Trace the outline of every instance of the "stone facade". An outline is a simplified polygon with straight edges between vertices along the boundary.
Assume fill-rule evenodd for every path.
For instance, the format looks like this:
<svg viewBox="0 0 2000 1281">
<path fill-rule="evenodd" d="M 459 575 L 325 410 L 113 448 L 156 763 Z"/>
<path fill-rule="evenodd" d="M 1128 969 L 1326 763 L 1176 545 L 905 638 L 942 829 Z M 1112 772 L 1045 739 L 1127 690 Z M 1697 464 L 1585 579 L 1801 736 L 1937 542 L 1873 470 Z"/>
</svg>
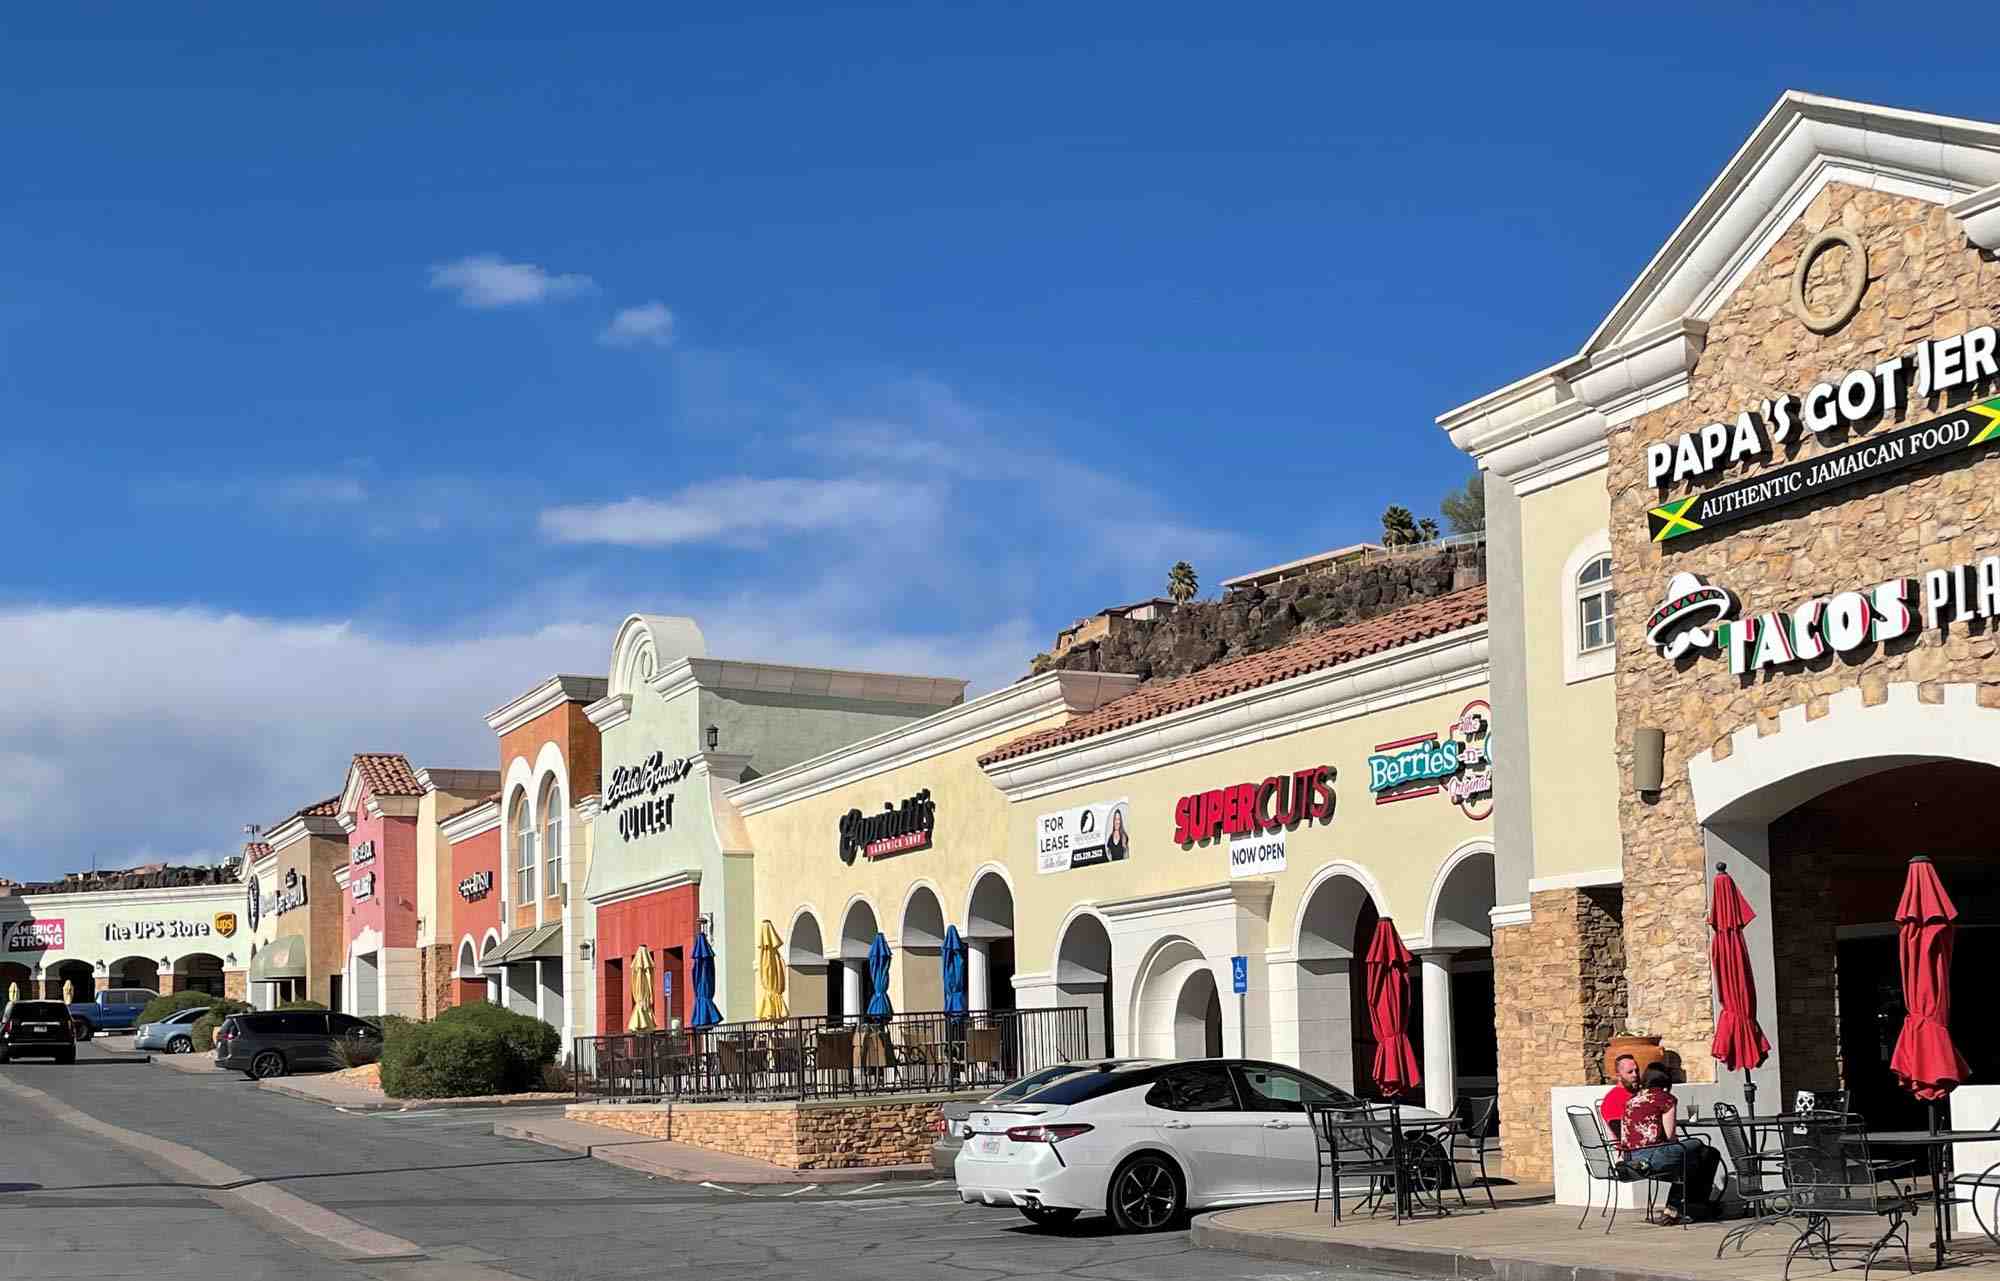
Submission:
<svg viewBox="0 0 2000 1281">
<path fill-rule="evenodd" d="M 1097 639 L 1080 639 L 1057 657 L 1038 656 L 1030 674 L 1053 669 L 1134 674 L 1149 679 L 1169 679 L 1194 673 L 1215 664 L 1276 648 L 1308 634 L 1361 622 L 1415 602 L 1480 584 L 1486 580 L 1486 556 L 1483 542 L 1436 551 L 1402 554 L 1307 574 L 1270 585 L 1233 592 L 1218 601 L 1193 602 L 1176 608 L 1157 620 L 1124 620 Z"/>
<path fill-rule="evenodd" d="M 455 956 L 452 944 L 442 943 L 418 948 L 418 963 L 420 994 L 420 1008 L 418 1017 L 427 1020 L 435 1017 L 445 1009 L 457 1003 L 457 986 L 454 976 Z"/>
<path fill-rule="evenodd" d="M 784 1168 L 804 1170 L 894 1166 L 927 1162 L 933 1138 L 930 1127 L 941 1102 L 975 1095 L 816 1103 L 631 1105 L 613 1106 L 574 1105 L 565 1110 L 572 1120 L 761 1160 Z"/>
<path fill-rule="evenodd" d="M 1694 815 L 1686 763 L 1702 753 L 1729 756 L 1733 731 L 1753 725 L 1760 736 L 1779 732 L 1779 711 L 1801 706 L 1808 720 L 1825 716 L 1828 696 L 1858 686 L 1865 705 L 1883 703 L 1890 682 L 1915 682 L 1922 701 L 1940 702 L 1944 683 L 1973 682 L 1982 706 L 2000 706 L 1995 627 L 1956 627 L 1739 679 L 1713 654 L 1692 653 L 1670 664 L 1648 645 L 1644 626 L 1673 573 L 1687 570 L 1733 589 L 1747 612 L 1786 608 L 1802 600 L 1976 558 L 2000 550 L 2000 523 L 1988 520 L 2000 481 L 2000 455 L 1948 457 L 1718 530 L 1654 544 L 1648 538 L 1646 512 L 1663 499 L 1755 474 L 1942 413 L 1961 399 L 1905 402 L 1893 419 L 1802 441 L 1661 493 L 1646 484 L 1645 447 L 1714 421 L 1729 423 L 1767 398 L 1800 393 L 1826 377 L 1902 355 L 1924 339 L 1952 336 L 2000 318 L 2000 266 L 1978 250 L 1940 206 L 1836 183 L 1821 191 L 1712 318 L 1685 399 L 1612 429 L 1607 477 L 1618 601 L 1618 736 L 1627 947 L 1645 962 L 1630 994 L 1631 1031 L 1661 1035 L 1694 1080 L 1713 1080 L 1711 992 L 1706 939 L 1702 834 Z M 1862 239 L 1869 259 L 1868 284 L 1854 319 L 1830 334 L 1814 334 L 1789 310 L 1790 282 L 1799 254 L 1813 234 L 1835 223 Z M 1645 725 L 1666 730 L 1665 788 L 1641 798 L 1629 787 L 1633 731 Z M 1802 1018 L 1821 1000 L 1791 977 L 1780 1001 L 1799 1001 Z M 1822 278 L 1841 264 L 1818 264 L 1807 295 L 1830 288 Z"/>
<path fill-rule="evenodd" d="M 225 971 L 224 980 L 224 995 L 226 999 L 245 1002 L 249 1001 L 248 972 L 244 970 Z"/>
<path fill-rule="evenodd" d="M 1621 897 L 1617 886 L 1544 891 L 1531 896 L 1532 921 L 1493 930 L 1500 1088 L 1500 1122 L 1508 1176 L 1525 1181 L 1545 1181 L 1553 1176 L 1548 1101 L 1551 1088 L 1603 1081 L 1602 1054 L 1611 1037 L 1620 1030 L 1626 1015 L 1625 936 L 1621 921 Z"/>
</svg>

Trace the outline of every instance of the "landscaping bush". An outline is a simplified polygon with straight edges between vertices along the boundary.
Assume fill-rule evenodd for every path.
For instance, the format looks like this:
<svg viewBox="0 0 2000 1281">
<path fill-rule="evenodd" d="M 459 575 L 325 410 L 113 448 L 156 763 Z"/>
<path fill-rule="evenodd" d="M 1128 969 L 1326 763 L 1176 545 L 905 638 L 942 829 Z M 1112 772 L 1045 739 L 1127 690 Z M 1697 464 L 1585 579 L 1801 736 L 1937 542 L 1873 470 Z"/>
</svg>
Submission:
<svg viewBox="0 0 2000 1281">
<path fill-rule="evenodd" d="M 525 1092 L 543 1089 L 544 1066 L 553 1062 L 561 1048 L 560 1034 L 552 1026 L 532 1016 L 514 1013 L 488 1002 L 470 1002 L 445 1009 L 429 1026 L 476 1027 L 491 1031 L 505 1048 L 507 1064 L 505 1075 L 499 1088 L 500 1092 Z"/>
<path fill-rule="evenodd" d="M 211 1005 L 220 999 L 208 993 L 196 991 L 186 991 L 156 997 L 145 1005 L 138 1019 L 139 1024 L 159 1022 L 178 1011 L 194 1007 Z"/>
<path fill-rule="evenodd" d="M 233 1014 L 252 1012 L 253 1007 L 244 1002 L 225 998 L 212 1003 L 208 1013 L 193 1025 L 190 1032 L 195 1052 L 209 1052 L 213 1050 L 215 1033 L 224 1019 Z"/>
<path fill-rule="evenodd" d="M 449 1022 L 442 1019 L 426 1024 L 417 1022 L 399 1032 L 384 1048 L 380 1078 L 385 1093 L 396 1098 L 448 1098 L 501 1093 L 510 1073 L 509 1049 L 496 1027 L 465 1019 Z"/>
<path fill-rule="evenodd" d="M 328 1009 L 325 1004 L 307 999 L 296 999 L 283 1002 L 274 1007 L 277 1010 L 311 1010 L 324 1011 Z"/>
<path fill-rule="evenodd" d="M 384 1047 L 396 1040 L 409 1029 L 425 1026 L 423 1021 L 400 1015 L 379 1015 L 367 1017 L 369 1021 L 381 1029 Z"/>
</svg>

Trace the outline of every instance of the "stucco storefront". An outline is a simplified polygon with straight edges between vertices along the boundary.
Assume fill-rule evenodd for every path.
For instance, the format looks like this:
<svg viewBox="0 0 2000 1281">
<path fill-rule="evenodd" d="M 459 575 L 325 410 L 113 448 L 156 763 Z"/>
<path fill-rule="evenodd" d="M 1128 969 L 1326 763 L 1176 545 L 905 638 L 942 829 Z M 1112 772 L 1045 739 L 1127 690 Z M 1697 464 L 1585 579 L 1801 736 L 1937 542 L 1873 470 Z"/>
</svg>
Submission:
<svg viewBox="0 0 2000 1281">
<path fill-rule="evenodd" d="M 64 981 L 72 983 L 78 1001 L 86 1001 L 101 988 L 140 988 L 163 992 L 202 990 L 221 995 L 232 982 L 240 987 L 248 956 L 248 936 L 241 914 L 243 886 L 231 878 L 211 884 L 166 888 L 30 894 L 0 899 L 0 999 L 9 983 L 17 983 L 23 992 L 61 999 Z"/>
<path fill-rule="evenodd" d="M 1118 1053 L 1169 1056 L 1240 1053 L 1291 1063 L 1367 1093 L 1372 1055 L 1358 962 L 1378 918 L 1389 917 L 1419 960 L 1427 1098 L 1448 1107 L 1458 1087 L 1491 1089 L 1493 1048 L 1488 913 L 1493 905 L 1485 591 L 1478 587 L 1155 686 L 987 755 L 984 768 L 1008 801 L 1006 864 L 1015 908 L 1016 998 L 1023 1006 L 1082 1005 Z M 1233 993 L 1232 957 L 1245 958 L 1247 991 Z M 1120 856 L 1112 834 L 1128 834 Z"/>
<path fill-rule="evenodd" d="M 1007 805 L 978 765 L 979 757 L 1023 733 L 1057 724 L 1131 691 L 1137 678 L 1087 673 L 1051 672 L 726 790 L 755 848 L 755 920 L 771 920 L 784 943 L 789 1007 L 795 1015 L 858 1015 L 871 994 L 865 956 L 878 930 L 895 951 L 889 993 L 894 1008 L 908 1013 L 943 1009 L 940 949 L 947 926 L 956 925 L 967 943 L 969 1009 L 1013 1008 L 1019 922 L 1012 892 L 1020 874 L 1009 843 Z"/>
<path fill-rule="evenodd" d="M 1990 500 L 2000 469 L 1989 444 L 1999 415 L 2000 126 L 1791 94 L 1781 100 L 1578 354 L 1440 420 L 1487 471 L 1496 601 L 1559 621 L 1600 588 L 1574 575 L 1601 554 L 1615 571 L 1614 635 L 1598 650 L 1580 653 L 1574 631 L 1527 628 L 1528 663 L 1495 684 L 1535 703 L 1581 697 L 1615 716 L 1531 723 L 1506 762 L 1529 762 L 1534 793 L 1577 751 L 1615 759 L 1615 841 L 1574 841 L 1552 813 L 1500 831 L 1502 983 L 1518 975 L 1519 1035 L 1502 1035 L 1503 1089 L 1529 1111 L 1509 1120 L 1508 1158 L 1515 1174 L 1546 1177 L 1552 1153 L 1522 1141 L 1538 1105 L 1548 1136 L 1550 1089 L 1597 1080 L 1604 1037 L 1620 1029 L 1661 1036 L 1692 1082 L 1716 1080 L 1705 908 L 1716 865 L 1725 863 L 1759 915 L 1747 933 L 1771 1060 L 1757 1076 L 1761 1105 L 1796 1088 L 1843 1089 L 1874 1124 L 1911 1120 L 1883 1065 L 1901 1017 L 1887 923 L 1909 856 L 1931 854 L 1968 922 L 2000 920 L 2000 876 L 1965 802 L 2000 778 L 2000 680 L 1992 618 L 2000 606 L 2000 538 Z M 2000 1068 L 2000 1050 L 1974 1022 L 1965 1049 L 1977 1076 Z M 1563 564 L 1539 546 L 1581 552 Z M 1959 974 L 1985 961 L 1961 951 Z"/>
<path fill-rule="evenodd" d="M 627 978 L 638 948 L 646 947 L 659 985 L 652 1004 L 662 1023 L 687 1017 L 688 968 L 696 931 L 706 932 L 717 955 L 717 1003 L 725 1019 L 750 1016 L 754 1003 L 755 926 L 751 836 L 724 789 L 960 702 L 965 682 L 931 677 L 853 672 L 709 658 L 699 629 L 691 619 L 632 615 L 614 638 L 607 695 L 586 710 L 602 735 L 602 805 L 596 816 L 586 894 L 592 911 L 598 1031 L 622 1031 L 632 1004 Z"/>
<path fill-rule="evenodd" d="M 344 938 L 344 904 L 333 874 L 348 861 L 347 838 L 338 821 L 339 798 L 331 797 L 295 811 L 245 846 L 244 855 L 250 876 L 245 888 L 243 914 L 251 952 L 244 992 L 230 994 L 265 1010 L 289 999 L 309 999 L 340 1009 Z"/>
</svg>

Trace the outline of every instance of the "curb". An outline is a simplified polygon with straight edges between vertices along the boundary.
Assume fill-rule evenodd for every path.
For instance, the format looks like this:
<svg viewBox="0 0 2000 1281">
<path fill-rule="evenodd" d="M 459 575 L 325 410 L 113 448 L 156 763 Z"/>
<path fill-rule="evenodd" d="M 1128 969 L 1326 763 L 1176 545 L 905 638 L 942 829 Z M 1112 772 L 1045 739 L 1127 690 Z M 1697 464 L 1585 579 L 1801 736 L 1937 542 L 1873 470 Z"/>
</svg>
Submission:
<svg viewBox="0 0 2000 1281">
<path fill-rule="evenodd" d="M 1223 1210 L 1196 1216 L 1191 1229 L 1191 1243 L 1200 1248 L 1226 1250 L 1252 1256 L 1356 1271 L 1425 1278 L 1471 1281 L 1699 1281 L 1692 1274 L 1586 1266 L 1445 1248 L 1335 1243 L 1283 1233 L 1250 1231 L 1223 1225 L 1216 1220 L 1231 1211 Z"/>
<path fill-rule="evenodd" d="M 311 1089 L 290 1084 L 281 1079 L 270 1079 L 258 1082 L 258 1088 L 353 1113 L 386 1113 L 433 1110 L 508 1107 L 560 1107 L 564 1100 L 513 1096 L 494 1096 L 456 1099 L 368 1100 L 345 1101 L 328 1097 Z"/>
<path fill-rule="evenodd" d="M 678 1167 L 622 1149 L 665 1141 L 635 1136 L 629 1139 L 604 1143 L 589 1143 L 553 1136 L 520 1123 L 494 1122 L 493 1135 L 527 1141 L 670 1181 L 697 1184 L 719 1181 L 734 1184 L 822 1184 L 912 1182 L 935 1180 L 943 1176 L 929 1166 L 864 1167 L 828 1170 L 794 1170 L 773 1166 L 759 1177 L 741 1177 Z"/>
</svg>

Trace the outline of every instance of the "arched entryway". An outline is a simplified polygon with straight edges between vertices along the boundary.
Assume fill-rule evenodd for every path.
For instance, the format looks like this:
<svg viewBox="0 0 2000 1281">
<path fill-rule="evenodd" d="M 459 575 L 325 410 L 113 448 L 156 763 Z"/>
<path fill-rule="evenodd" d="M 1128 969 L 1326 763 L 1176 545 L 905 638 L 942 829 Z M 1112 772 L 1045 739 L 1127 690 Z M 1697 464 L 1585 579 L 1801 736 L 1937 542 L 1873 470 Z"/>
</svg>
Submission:
<svg viewBox="0 0 2000 1281">
<path fill-rule="evenodd" d="M 945 925 L 942 904 L 935 890 L 926 884 L 919 883 L 911 889 L 904 903 L 895 976 L 903 994 L 899 1010 L 908 1013 L 940 1011 L 945 1007 L 942 975 L 942 948 Z"/>
<path fill-rule="evenodd" d="M 1175 1055 L 1182 1058 L 1222 1056 L 1223 1050 L 1223 1034 L 1220 995 L 1212 971 L 1204 966 L 1188 974 L 1176 1002 L 1173 1030 Z"/>
<path fill-rule="evenodd" d="M 472 938 L 468 935 L 461 939 L 454 976 L 457 987 L 456 1001 L 459 1005 L 486 1002 L 489 992 L 487 979 L 480 967 L 478 950 Z"/>
<path fill-rule="evenodd" d="M 1310 887 L 1300 912 L 1294 955 L 1297 988 L 1299 1067 L 1344 1088 L 1370 1094 L 1367 1077 L 1374 1044 L 1366 1014 L 1363 965 L 1367 935 L 1373 931 L 1379 913 L 1369 889 L 1353 869 L 1334 868 L 1323 871 Z"/>
<path fill-rule="evenodd" d="M 809 909 L 801 909 L 792 922 L 784 942 L 783 952 L 787 979 L 786 995 L 789 1012 L 796 1017 L 824 1015 L 837 1008 L 829 1002 L 838 983 L 837 966 L 829 966 L 821 927 L 817 916 Z"/>
<path fill-rule="evenodd" d="M 1175 935 L 1160 941 L 1141 963 L 1134 987 L 1131 1017 L 1133 1053 L 1143 1057 L 1171 1058 L 1207 1055 L 1211 1031 L 1219 1048 L 1222 1036 L 1220 997 L 1209 960 L 1193 942 Z"/>
<path fill-rule="evenodd" d="M 74 1001 L 90 1002 L 99 986 L 92 968 L 86 961 L 66 960 L 44 968 L 45 998 L 59 1000 L 64 999 L 64 982 L 71 984 Z"/>
<path fill-rule="evenodd" d="M 1014 899 L 1011 887 L 999 870 L 990 868 L 977 875 L 969 895 L 966 918 L 968 1008 L 973 1011 L 1015 1009 L 1014 982 L 1015 969 Z"/>
<path fill-rule="evenodd" d="M 1756 1077 L 1760 1108 L 1783 1107 L 1798 1090 L 1843 1089 L 1872 1126 L 1895 1127 L 1927 1123 L 1927 1113 L 1887 1077 L 1887 1056 L 1901 1027 L 1900 972 L 1895 958 L 1893 914 L 1911 856 L 1929 855 L 1960 913 L 1953 982 L 1963 1011 L 1968 985 L 2000 959 L 2000 877 L 1993 869 L 1993 842 L 1978 820 L 1975 803 L 2000 784 L 2000 710 L 1981 707 L 1974 686 L 1945 686 L 1938 702 L 1924 702 L 1914 685 L 1897 684 L 1882 703 L 1864 707 L 1859 689 L 1831 696 L 1824 715 L 1808 720 L 1802 707 L 1780 713 L 1776 733 L 1740 732 L 1721 761 L 1707 753 L 1688 762 L 1688 779 L 1704 840 L 1703 893 L 1711 892 L 1716 866 L 1724 864 L 1758 916 L 1745 931 L 1764 1029 L 1774 1048 Z M 1953 1033 L 1977 1080 L 1990 1080 L 2000 1069 L 2000 1040 L 1985 1019 L 1954 1018 Z M 1644 992 L 1645 971 L 1630 971 L 1635 1002 L 1659 1003 L 1662 994 Z"/>
<path fill-rule="evenodd" d="M 219 998 L 224 995 L 223 960 L 216 955 L 205 953 L 193 953 L 176 960 L 173 965 L 173 979 L 175 992 L 194 991 L 204 992 Z"/>
<path fill-rule="evenodd" d="M 133 988 L 160 991 L 158 960 L 142 956 L 128 956 L 112 961 L 104 986 L 116 988 Z"/>
<path fill-rule="evenodd" d="M 1432 1110 L 1447 1111 L 1462 1097 L 1498 1094 L 1497 1045 L 1490 916 L 1495 904 L 1494 860 L 1490 842 L 1482 840 L 1460 847 L 1442 864 L 1432 895 L 1425 946 L 1417 949 L 1416 1038 L 1422 1064 L 1425 1102 Z"/>
<path fill-rule="evenodd" d="M 1090 911 L 1077 911 L 1066 924 L 1060 935 L 1054 972 L 1059 1006 L 1083 1008 L 1086 1012 L 1089 1053 L 1109 1056 L 1115 1052 L 1116 1021 L 1113 1016 L 1112 979 L 1112 942 L 1102 918 Z"/>
<path fill-rule="evenodd" d="M 839 988 L 829 988 L 829 1014 L 852 1020 L 864 1014 L 874 994 L 872 979 L 866 957 L 879 927 L 874 907 L 865 899 L 858 898 L 850 904 L 844 917 L 839 944 Z M 831 1003 L 838 996 L 837 1006 Z"/>
<path fill-rule="evenodd" d="M 6 1001 L 10 989 L 17 989 L 22 999 L 30 999 L 37 995 L 34 987 L 32 971 L 26 965 L 16 962 L 0 961 L 0 1002 Z"/>
</svg>

